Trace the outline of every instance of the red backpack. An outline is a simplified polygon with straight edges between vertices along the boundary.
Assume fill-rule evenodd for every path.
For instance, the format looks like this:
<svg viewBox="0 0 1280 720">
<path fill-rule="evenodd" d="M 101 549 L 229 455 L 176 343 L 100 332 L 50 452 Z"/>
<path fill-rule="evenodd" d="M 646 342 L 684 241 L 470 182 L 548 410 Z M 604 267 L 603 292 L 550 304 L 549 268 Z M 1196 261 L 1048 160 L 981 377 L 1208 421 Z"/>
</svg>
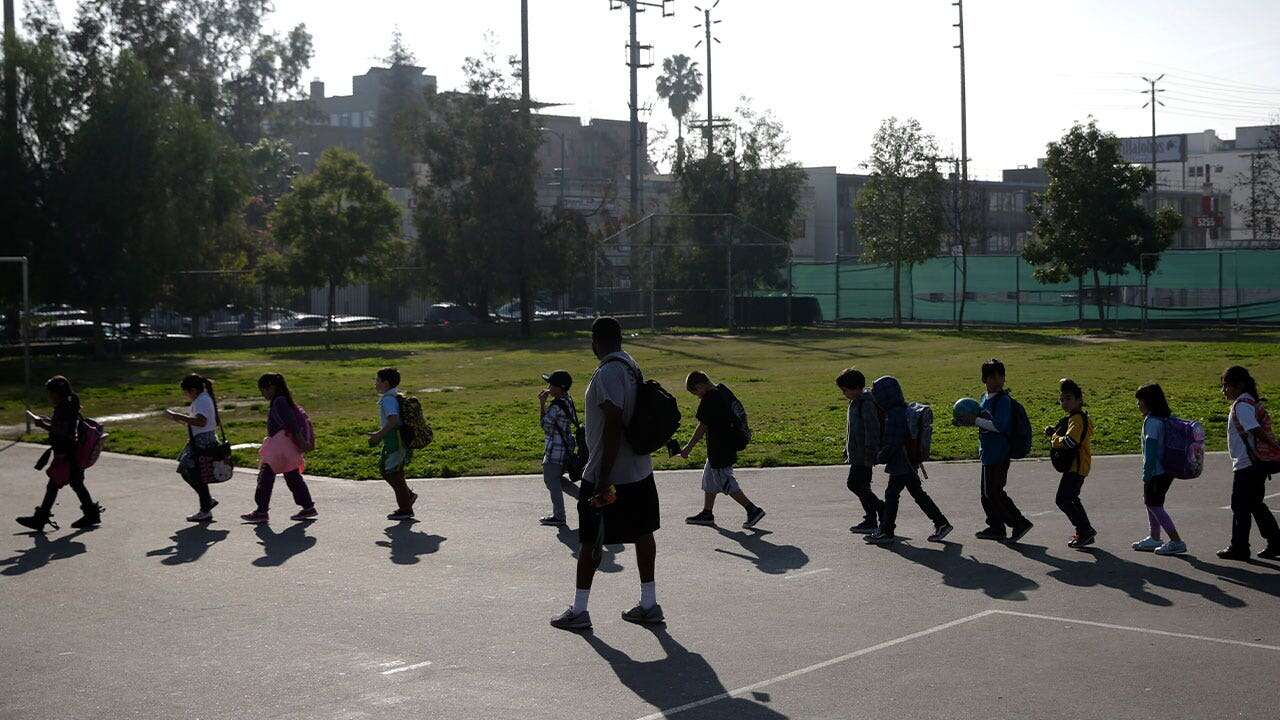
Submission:
<svg viewBox="0 0 1280 720">
<path fill-rule="evenodd" d="M 1259 425 L 1256 442 L 1250 444 L 1250 436 L 1244 430 L 1238 419 L 1235 423 L 1235 431 L 1240 434 L 1252 460 L 1270 473 L 1280 472 L 1280 446 L 1272 428 L 1272 423 L 1263 403 L 1251 398 L 1247 399 L 1241 398 L 1236 402 L 1243 402 L 1253 407 L 1256 419 Z"/>
</svg>

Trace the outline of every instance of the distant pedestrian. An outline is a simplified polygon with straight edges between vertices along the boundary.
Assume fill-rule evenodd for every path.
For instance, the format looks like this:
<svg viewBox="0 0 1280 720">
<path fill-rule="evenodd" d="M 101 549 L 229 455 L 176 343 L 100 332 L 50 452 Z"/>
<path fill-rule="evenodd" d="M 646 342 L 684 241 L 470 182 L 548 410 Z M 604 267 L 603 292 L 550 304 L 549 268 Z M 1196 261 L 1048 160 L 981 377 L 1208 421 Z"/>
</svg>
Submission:
<svg viewBox="0 0 1280 720">
<path fill-rule="evenodd" d="M 1188 551 L 1164 505 L 1174 477 L 1163 467 L 1162 457 L 1164 449 L 1165 425 L 1172 413 L 1161 385 L 1153 383 L 1141 386 L 1135 393 L 1137 406 L 1144 418 L 1141 435 L 1143 452 L 1142 460 L 1143 499 L 1147 510 L 1150 530 L 1148 537 L 1132 544 L 1134 550 L 1174 556 Z M 1169 538 L 1167 542 L 1161 539 L 1162 531 L 1168 534 Z"/>
<path fill-rule="evenodd" d="M 543 479 L 551 499 L 552 511 L 550 515 L 542 517 L 539 522 L 544 526 L 563 527 L 567 525 L 562 484 L 567 462 L 574 450 L 574 428 L 578 422 L 576 409 L 569 393 L 572 386 L 572 376 L 567 371 L 559 370 L 542 376 L 548 386 L 538 393 L 540 408 L 540 423 L 544 433 Z"/>
<path fill-rule="evenodd" d="M 860 501 L 864 514 L 861 522 L 850 527 L 850 532 L 862 534 L 874 533 L 879 528 L 879 515 L 885 504 L 871 489 L 873 470 L 880 447 L 880 425 L 874 400 L 867 388 L 864 373 L 854 368 L 848 368 L 837 377 L 836 384 L 849 402 L 846 420 L 845 445 L 845 459 L 849 465 L 847 487 Z"/>
<path fill-rule="evenodd" d="M 71 524 L 73 528 L 82 529 L 96 526 L 100 523 L 103 507 L 94 501 L 85 485 L 85 470 L 80 465 L 78 456 L 81 409 L 80 400 L 67 379 L 60 375 L 50 378 L 45 384 L 49 401 L 53 408 L 52 416 L 39 416 L 28 412 L 29 417 L 36 426 L 47 431 L 52 457 L 48 481 L 42 503 L 36 507 L 33 515 L 17 518 L 18 523 L 38 532 L 43 532 L 45 526 L 58 527 L 52 520 L 52 509 L 60 488 L 69 484 L 81 503 L 82 517 Z"/>
<path fill-rule="evenodd" d="M 1280 528 L 1274 515 L 1265 502 L 1266 482 L 1276 469 L 1280 450 L 1256 382 L 1247 369 L 1240 366 L 1232 366 L 1223 373 L 1221 380 L 1222 393 L 1231 404 L 1227 422 L 1228 447 L 1233 469 L 1233 483 L 1231 497 L 1232 522 L 1231 541 L 1227 547 L 1217 552 L 1219 558 L 1233 560 L 1247 560 L 1251 557 L 1250 540 L 1252 520 L 1256 520 L 1259 531 L 1268 544 L 1257 556 L 1267 559 L 1280 559 Z"/>
<path fill-rule="evenodd" d="M 212 510 L 219 502 L 211 497 L 209 486 L 214 481 L 213 464 L 219 457 L 222 448 L 217 437 L 219 419 L 213 381 L 192 372 L 183 378 L 179 386 L 190 404 L 188 412 L 182 413 L 171 409 L 164 411 L 167 417 L 187 426 L 189 441 L 178 457 L 178 472 L 197 494 L 199 501 L 198 511 L 186 518 L 189 522 L 205 523 L 213 521 Z"/>
<path fill-rule="evenodd" d="M 636 452 L 627 441 L 624 432 L 636 411 L 641 372 L 635 360 L 622 349 L 622 326 L 613 317 L 600 317 L 592 324 L 592 351 L 600 363 L 587 386 L 584 413 L 589 456 L 578 498 L 579 542 L 574 601 L 566 611 L 550 621 L 553 628 L 583 630 L 592 627 L 587 605 L 593 578 L 600 562 L 602 544 L 634 544 L 640 580 L 640 603 L 621 615 L 625 621 L 642 624 L 656 624 L 664 622 L 662 607 L 657 604 L 655 578 L 656 548 L 654 533 L 660 526 L 659 500 L 649 455 Z"/>
<path fill-rule="evenodd" d="M 987 527 L 975 534 L 978 539 L 1007 540 L 1016 544 L 1034 525 L 1024 517 L 1006 490 L 1013 455 L 1011 442 L 1015 424 L 1014 401 L 1005 387 L 1006 379 L 1005 365 L 999 360 L 992 358 L 981 365 L 981 378 L 986 390 L 980 401 L 981 415 L 971 421 L 979 430 L 980 488 L 981 502 L 986 518 Z"/>
<path fill-rule="evenodd" d="M 869 544 L 887 545 L 896 541 L 896 519 L 901 493 L 905 488 L 934 525 L 936 530 L 927 538 L 933 542 L 941 542 L 954 528 L 924 488 L 916 469 L 909 459 L 906 447 L 909 436 L 909 428 L 906 417 L 907 408 L 904 395 L 898 380 L 891 376 L 884 376 L 874 381 L 871 393 L 880 414 L 884 420 L 884 430 L 881 439 L 878 460 L 885 465 L 885 471 L 889 476 L 883 506 L 880 511 L 880 528 L 865 537 Z"/>
<path fill-rule="evenodd" d="M 1074 527 L 1075 533 L 1067 543 L 1068 547 L 1079 548 L 1092 545 L 1096 538 L 1096 531 L 1091 524 L 1080 497 L 1083 484 L 1091 469 L 1091 439 L 1094 433 L 1093 423 L 1084 408 L 1083 391 L 1074 380 L 1065 377 L 1059 381 L 1059 405 L 1067 415 L 1054 426 L 1045 428 L 1045 433 L 1050 442 L 1052 463 L 1062 474 L 1056 497 L 1056 505 L 1062 510 Z"/>
<path fill-rule="evenodd" d="M 412 457 L 412 451 L 404 442 L 400 430 L 402 423 L 398 390 L 401 380 L 400 372 L 395 367 L 385 367 L 377 371 L 375 378 L 375 388 L 379 394 L 379 408 L 380 430 L 369 435 L 368 442 L 371 447 L 381 444 L 379 467 L 381 475 L 394 491 L 397 508 L 386 516 L 391 520 L 409 520 L 414 518 L 414 504 L 418 496 L 409 489 L 405 476 L 406 468 Z"/>
<path fill-rule="evenodd" d="M 703 437 L 707 438 L 707 459 L 704 466 L 701 485 L 704 495 L 704 507 L 701 512 L 685 519 L 688 524 L 701 525 L 715 525 L 714 506 L 717 495 L 722 493 L 730 496 L 746 511 L 746 518 L 741 527 L 748 529 L 756 526 L 765 515 L 765 511 L 751 502 L 741 489 L 734 475 L 738 448 L 745 445 L 739 419 L 733 404 L 742 405 L 726 386 L 714 384 L 703 371 L 693 371 L 686 378 L 686 389 L 700 400 L 696 415 L 699 424 L 690 440 L 679 453 L 686 459 Z"/>
<path fill-rule="evenodd" d="M 305 466 L 304 453 L 310 431 L 303 413 L 295 401 L 283 375 L 276 373 L 266 373 L 258 379 L 258 390 L 269 403 L 267 419 L 267 435 L 260 450 L 261 461 L 255 494 L 256 509 L 240 517 L 247 523 L 264 523 L 269 521 L 269 507 L 276 475 L 283 474 L 287 485 L 300 510 L 289 518 L 294 521 L 311 520 L 317 517 L 318 513 L 302 473 Z"/>
</svg>

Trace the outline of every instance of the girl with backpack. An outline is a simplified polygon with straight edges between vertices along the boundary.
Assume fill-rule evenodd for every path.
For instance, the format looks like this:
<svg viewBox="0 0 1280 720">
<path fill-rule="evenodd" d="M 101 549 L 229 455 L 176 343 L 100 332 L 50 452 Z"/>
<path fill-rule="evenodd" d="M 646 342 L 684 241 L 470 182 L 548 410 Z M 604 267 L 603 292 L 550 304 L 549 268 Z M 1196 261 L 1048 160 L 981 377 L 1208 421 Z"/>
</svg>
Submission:
<svg viewBox="0 0 1280 720">
<path fill-rule="evenodd" d="M 36 507 L 33 515 L 16 518 L 18 523 L 37 532 L 43 532 L 46 525 L 56 530 L 58 526 L 52 519 L 52 508 L 61 487 L 69 484 L 80 501 L 83 516 L 71 524 L 72 528 L 83 529 L 99 525 L 103 507 L 95 502 L 84 484 L 85 474 L 78 461 L 78 447 L 81 405 L 67 378 L 59 375 L 49 379 L 45 385 L 50 403 L 54 409 L 51 417 L 39 416 L 27 412 L 34 425 L 48 431 L 53 467 L 65 465 L 67 469 L 65 479 L 51 476 L 46 486 L 45 495 L 40 505 Z M 36 468 L 44 467 L 47 455 Z"/>
<path fill-rule="evenodd" d="M 211 497 L 209 485 L 213 480 L 212 466 L 220 445 L 217 436 L 217 429 L 220 422 L 212 380 L 191 372 L 181 380 L 180 387 L 190 404 L 188 412 L 184 413 L 169 409 L 164 412 L 168 418 L 187 426 L 189 441 L 178 457 L 178 472 L 197 494 L 199 501 L 198 511 L 186 518 L 189 522 L 204 523 L 213 521 L 212 510 L 219 502 Z"/>
<path fill-rule="evenodd" d="M 1137 406 L 1144 418 L 1142 433 L 1143 460 L 1142 464 L 1143 482 L 1143 498 L 1148 514 L 1150 535 L 1132 545 L 1134 550 L 1165 555 L 1176 555 L 1185 553 L 1187 549 L 1164 505 L 1167 493 L 1173 481 L 1173 475 L 1165 470 L 1162 460 L 1164 450 L 1165 424 L 1172 414 L 1165 395 L 1160 385 L 1154 383 L 1141 386 L 1135 393 Z M 1167 542 L 1161 539 L 1162 529 L 1170 537 Z"/>
<path fill-rule="evenodd" d="M 1075 381 L 1069 378 L 1059 380 L 1060 393 L 1059 402 L 1061 409 L 1068 414 L 1055 425 L 1044 429 L 1050 443 L 1052 464 L 1062 475 L 1056 496 L 1056 503 L 1075 528 L 1075 533 L 1066 545 L 1072 548 L 1082 548 L 1094 544 L 1096 533 L 1080 499 L 1082 486 L 1091 469 L 1091 439 L 1094 433 L 1092 423 L 1084 407 L 1083 391 Z"/>
<path fill-rule="evenodd" d="M 575 450 L 573 426 L 577 424 L 576 411 L 569 393 L 572 383 L 572 377 L 567 371 L 559 370 L 542 376 L 549 385 L 538 394 L 540 405 L 540 423 L 544 433 L 543 479 L 551 498 L 553 514 L 540 518 L 539 523 L 544 526 L 561 527 L 566 525 L 564 500 L 561 484 L 568 460 Z"/>
<path fill-rule="evenodd" d="M 256 510 L 240 516 L 247 523 L 266 523 L 269 519 L 269 506 L 277 473 L 283 473 L 286 484 L 300 510 L 289 518 L 295 521 L 313 520 L 319 515 L 301 472 L 304 468 L 304 453 L 310 440 L 309 420 L 295 402 L 284 377 L 278 373 L 265 373 L 258 379 L 258 390 L 270 404 L 267 419 L 267 435 L 260 450 L 261 463 L 255 493 Z"/>
<path fill-rule="evenodd" d="M 1230 545 L 1216 553 L 1219 558 L 1231 560 L 1248 560 L 1251 555 L 1249 544 L 1252 520 L 1256 520 L 1260 532 L 1268 544 L 1258 557 L 1269 559 L 1280 559 L 1280 528 L 1275 517 L 1264 501 L 1266 481 L 1273 471 L 1274 457 L 1280 453 L 1255 380 L 1246 368 L 1232 365 L 1221 376 L 1221 389 L 1224 396 L 1231 404 L 1227 424 L 1228 448 L 1232 463 L 1233 481 L 1231 498 L 1232 528 Z"/>
</svg>

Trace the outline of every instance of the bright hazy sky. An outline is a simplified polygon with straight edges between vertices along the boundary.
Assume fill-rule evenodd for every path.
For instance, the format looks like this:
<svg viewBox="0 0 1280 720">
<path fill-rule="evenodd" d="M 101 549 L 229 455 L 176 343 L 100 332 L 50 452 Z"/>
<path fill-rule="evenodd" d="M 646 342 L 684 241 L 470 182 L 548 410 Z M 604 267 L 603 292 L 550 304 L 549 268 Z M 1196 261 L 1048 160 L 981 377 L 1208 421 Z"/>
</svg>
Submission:
<svg viewBox="0 0 1280 720">
<path fill-rule="evenodd" d="M 1220 137 L 1234 137 L 1236 125 L 1262 124 L 1280 112 L 1280 0 L 969 0 L 965 3 L 970 170 L 977 177 L 996 177 L 1001 168 L 1033 163 L 1072 121 L 1094 114 L 1105 128 L 1126 136 L 1151 132 L 1140 77 L 1166 73 L 1159 133 L 1216 129 Z M 915 117 L 937 137 L 944 152 L 959 153 L 960 122 L 955 12 L 950 0 L 720 0 L 713 62 L 716 115 L 726 114 L 746 94 L 757 109 L 771 109 L 790 131 L 792 157 L 806 165 L 836 165 L 843 171 L 858 171 L 879 121 L 886 116 Z M 315 56 L 308 76 L 324 80 L 329 94 L 350 93 L 350 79 L 384 56 L 395 27 L 444 90 L 460 85 L 463 59 L 482 50 L 486 31 L 493 33 L 500 56 L 519 51 L 519 0 L 277 0 L 272 23 L 282 28 L 304 21 L 315 39 Z M 534 97 L 569 104 L 565 114 L 617 118 L 627 117 L 626 12 L 608 10 L 609 0 L 531 0 L 531 75 Z M 640 43 L 652 44 L 654 62 L 681 51 L 694 57 L 705 71 L 705 47 L 694 49 L 704 0 L 675 0 L 676 17 L 662 19 L 656 11 L 640 15 Z M 655 97 L 656 68 L 641 72 L 641 105 L 652 104 L 651 123 L 675 127 L 664 104 Z M 76 0 L 58 0 L 68 20 Z"/>
</svg>

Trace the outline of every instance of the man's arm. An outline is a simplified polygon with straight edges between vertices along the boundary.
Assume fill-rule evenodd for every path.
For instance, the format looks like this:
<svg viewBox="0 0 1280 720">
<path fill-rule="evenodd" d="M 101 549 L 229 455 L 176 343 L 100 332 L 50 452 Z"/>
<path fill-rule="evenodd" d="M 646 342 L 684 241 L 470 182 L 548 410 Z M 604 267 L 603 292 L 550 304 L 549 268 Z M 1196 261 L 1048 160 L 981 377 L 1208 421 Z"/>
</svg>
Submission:
<svg viewBox="0 0 1280 720">
<path fill-rule="evenodd" d="M 604 416 L 604 425 L 602 439 L 602 449 L 600 469 L 597 484 L 598 489 L 608 485 L 621 443 L 623 427 L 623 410 L 607 400 L 599 404 Z"/>
<path fill-rule="evenodd" d="M 684 447 L 680 453 L 682 457 L 687 459 L 691 451 L 699 443 L 706 433 L 706 427 L 705 423 L 700 422 L 688 444 Z"/>
</svg>

